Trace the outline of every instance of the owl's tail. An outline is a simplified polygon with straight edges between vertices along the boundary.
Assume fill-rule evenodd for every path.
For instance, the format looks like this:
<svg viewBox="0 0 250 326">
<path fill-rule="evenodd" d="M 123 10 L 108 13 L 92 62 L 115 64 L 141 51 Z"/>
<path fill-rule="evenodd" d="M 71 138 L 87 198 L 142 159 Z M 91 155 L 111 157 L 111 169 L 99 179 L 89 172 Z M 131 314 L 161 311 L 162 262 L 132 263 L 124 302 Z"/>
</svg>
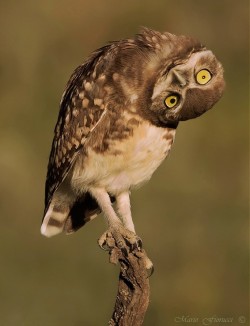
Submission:
<svg viewBox="0 0 250 326">
<path fill-rule="evenodd" d="M 65 222 L 68 216 L 69 212 L 69 208 L 63 210 L 62 211 L 60 206 L 55 209 L 53 204 L 50 204 L 50 205 L 44 217 L 43 222 L 41 226 L 41 234 L 47 237 L 51 237 L 60 233 L 63 231 Z"/>
<path fill-rule="evenodd" d="M 91 197 L 89 193 L 85 193 L 82 197 L 76 200 L 71 208 L 69 206 L 65 208 L 65 203 L 61 203 L 63 205 L 54 207 L 53 202 L 50 205 L 44 217 L 41 228 L 41 234 L 47 237 L 51 237 L 60 233 L 64 231 L 67 234 L 73 233 L 83 226 L 89 221 L 95 218 L 101 211 L 97 203 L 93 197 Z"/>
</svg>

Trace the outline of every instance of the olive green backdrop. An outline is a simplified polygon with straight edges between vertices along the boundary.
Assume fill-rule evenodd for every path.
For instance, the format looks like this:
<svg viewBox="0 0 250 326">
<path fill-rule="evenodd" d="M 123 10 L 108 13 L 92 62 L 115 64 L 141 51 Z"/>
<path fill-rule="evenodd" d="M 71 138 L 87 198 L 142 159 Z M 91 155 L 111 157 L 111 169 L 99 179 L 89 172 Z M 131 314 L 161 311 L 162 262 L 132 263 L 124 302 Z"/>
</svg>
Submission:
<svg viewBox="0 0 250 326">
<path fill-rule="evenodd" d="M 220 317 L 233 318 L 232 326 L 245 319 L 248 325 L 248 127 L 248 59 L 249 55 L 248 32 L 248 0 L 222 0 L 218 1 L 186 0 L 123 1 L 111 0 L 39 0 L 5 1 L 0 2 L 0 169 L 0 325 L 7 326 L 17 325 L 54 326 L 106 325 L 111 315 L 116 294 L 118 268 L 108 263 L 108 255 L 98 248 L 96 241 L 106 228 L 102 215 L 72 236 L 60 236 L 50 239 L 42 238 L 39 229 L 43 211 L 44 187 L 48 157 L 61 94 L 68 79 L 74 68 L 82 62 L 90 52 L 108 41 L 133 36 L 143 25 L 162 31 L 192 35 L 212 49 L 224 66 L 227 85 L 225 95 L 215 108 L 199 118 L 179 125 L 175 144 L 170 156 L 158 170 L 148 184 L 132 193 L 132 208 L 137 231 L 142 238 L 146 249 L 155 266 L 155 272 L 151 279 L 151 302 L 145 320 L 145 326 L 157 326 L 187 324 L 183 318 L 199 318 L 195 325 L 205 325 L 205 318 Z"/>
</svg>

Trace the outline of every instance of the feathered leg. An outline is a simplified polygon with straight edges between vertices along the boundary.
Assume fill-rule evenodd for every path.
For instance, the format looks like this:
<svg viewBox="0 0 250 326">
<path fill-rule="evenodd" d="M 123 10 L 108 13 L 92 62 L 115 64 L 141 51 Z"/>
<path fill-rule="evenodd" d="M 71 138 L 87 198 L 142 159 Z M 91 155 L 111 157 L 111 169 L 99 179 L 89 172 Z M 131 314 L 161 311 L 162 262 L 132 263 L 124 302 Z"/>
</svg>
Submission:
<svg viewBox="0 0 250 326">
<path fill-rule="evenodd" d="M 129 196 L 129 192 L 127 191 L 128 192 L 123 192 L 116 197 L 116 200 L 118 213 L 120 216 L 122 220 L 125 227 L 129 230 L 135 233 L 134 223 L 133 222 L 131 212 L 130 200 Z"/>
<path fill-rule="evenodd" d="M 114 209 L 113 209 L 109 194 L 105 190 L 101 188 L 93 188 L 89 190 L 92 195 L 95 199 L 105 215 L 109 230 L 103 234 L 99 240 L 99 244 L 102 248 L 106 244 L 106 240 L 110 233 L 111 233 L 116 242 L 118 247 L 121 248 L 125 247 L 125 241 L 129 243 L 129 244 L 133 246 L 137 244 L 138 238 L 134 232 L 126 228 L 121 222 Z"/>
</svg>

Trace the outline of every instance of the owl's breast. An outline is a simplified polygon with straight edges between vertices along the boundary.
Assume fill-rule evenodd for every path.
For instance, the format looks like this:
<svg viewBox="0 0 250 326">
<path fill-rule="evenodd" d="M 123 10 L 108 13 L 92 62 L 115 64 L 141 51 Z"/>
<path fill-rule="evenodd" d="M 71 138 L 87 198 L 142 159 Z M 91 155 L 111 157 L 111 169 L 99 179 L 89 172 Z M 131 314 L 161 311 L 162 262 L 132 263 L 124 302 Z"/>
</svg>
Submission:
<svg viewBox="0 0 250 326">
<path fill-rule="evenodd" d="M 126 138 L 113 138 L 108 149 L 102 152 L 95 151 L 93 148 L 88 148 L 86 157 L 77 164 L 73 173 L 73 183 L 75 188 L 85 191 L 94 186 L 104 188 L 111 194 L 114 195 L 121 192 L 140 185 L 151 178 L 152 175 L 169 153 L 175 136 L 175 129 L 169 128 L 162 128 L 154 126 L 148 122 L 145 121 L 134 128 L 130 136 Z"/>
</svg>

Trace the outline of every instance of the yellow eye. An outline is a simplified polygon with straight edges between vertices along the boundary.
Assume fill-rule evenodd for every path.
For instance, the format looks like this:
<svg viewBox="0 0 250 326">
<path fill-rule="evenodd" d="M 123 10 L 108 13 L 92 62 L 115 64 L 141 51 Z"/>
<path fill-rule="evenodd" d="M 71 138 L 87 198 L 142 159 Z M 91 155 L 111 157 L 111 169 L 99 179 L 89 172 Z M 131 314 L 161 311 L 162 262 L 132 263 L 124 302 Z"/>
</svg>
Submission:
<svg viewBox="0 0 250 326">
<path fill-rule="evenodd" d="M 165 100 L 165 105 L 169 108 L 173 108 L 178 103 L 179 97 L 176 95 L 172 95 L 168 96 Z"/>
<path fill-rule="evenodd" d="M 197 83 L 201 85 L 205 85 L 206 84 L 211 80 L 212 76 L 210 72 L 208 70 L 204 69 L 202 70 L 201 70 L 197 73 L 196 78 Z"/>
</svg>

